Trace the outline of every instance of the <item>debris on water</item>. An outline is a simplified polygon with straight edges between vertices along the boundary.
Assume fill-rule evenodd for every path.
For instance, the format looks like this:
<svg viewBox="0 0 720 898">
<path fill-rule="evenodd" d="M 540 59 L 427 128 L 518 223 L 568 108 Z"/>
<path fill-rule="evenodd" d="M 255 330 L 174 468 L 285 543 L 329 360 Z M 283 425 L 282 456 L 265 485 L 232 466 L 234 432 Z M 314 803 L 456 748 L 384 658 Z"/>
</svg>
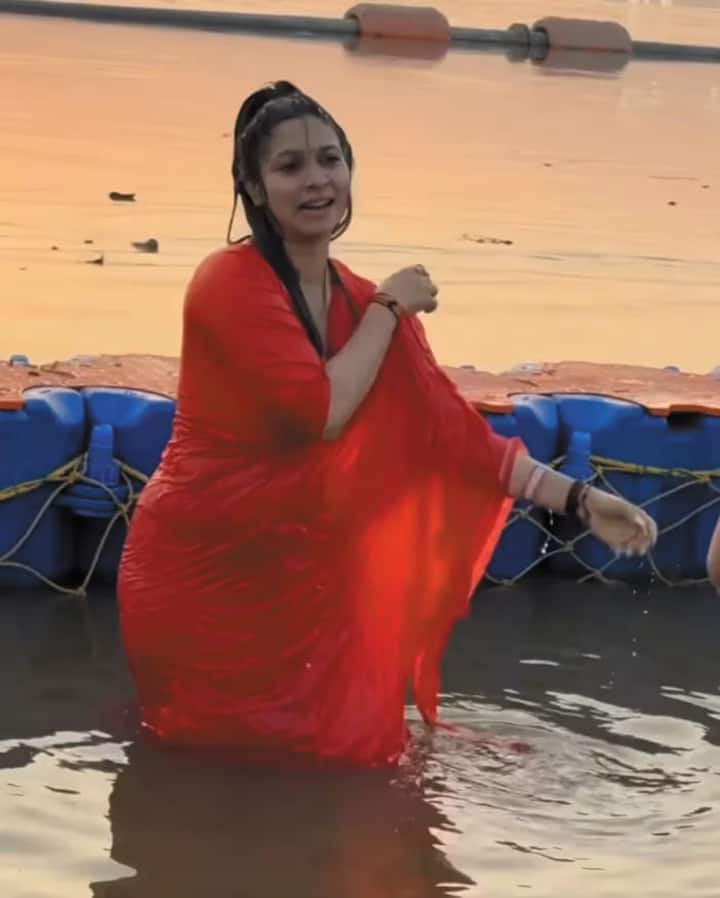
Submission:
<svg viewBox="0 0 720 898">
<path fill-rule="evenodd" d="M 125 193 L 114 191 L 109 192 L 109 197 L 112 201 L 121 202 L 135 202 L 136 193 Z"/>
<path fill-rule="evenodd" d="M 86 264 L 100 265 L 104 265 L 104 254 L 102 254 L 96 258 L 91 260 L 87 260 Z"/>
<path fill-rule="evenodd" d="M 497 238 L 493 237 L 475 236 L 467 234 L 463 234 L 461 239 L 480 244 L 505 245 L 509 246 L 513 245 L 513 241 L 509 239 Z"/>
<path fill-rule="evenodd" d="M 540 374 L 544 371 L 545 367 L 544 363 L 532 362 L 522 362 L 514 365 L 505 373 L 515 375 L 536 375 Z"/>
<path fill-rule="evenodd" d="M 147 253 L 157 253 L 159 249 L 159 244 L 156 238 L 150 238 L 144 241 L 134 241 L 130 244 L 139 251 Z"/>
</svg>

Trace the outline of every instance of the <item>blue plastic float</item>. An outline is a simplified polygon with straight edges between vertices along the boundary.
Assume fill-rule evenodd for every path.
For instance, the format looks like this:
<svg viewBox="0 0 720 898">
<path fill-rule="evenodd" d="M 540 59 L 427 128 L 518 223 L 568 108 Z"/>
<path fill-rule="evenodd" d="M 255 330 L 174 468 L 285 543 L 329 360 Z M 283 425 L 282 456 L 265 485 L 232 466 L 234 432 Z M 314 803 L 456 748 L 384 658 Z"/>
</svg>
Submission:
<svg viewBox="0 0 720 898">
<path fill-rule="evenodd" d="M 127 498 L 127 489 L 114 458 L 123 462 L 135 471 L 149 477 L 158 465 L 163 450 L 170 436 L 175 407 L 175 403 L 168 398 L 132 390 L 103 388 L 87 388 L 82 391 L 85 407 L 87 427 L 96 440 L 104 431 L 111 446 L 107 462 L 94 473 L 113 493 L 115 500 L 104 490 L 95 487 L 92 501 L 103 503 L 103 514 L 91 515 L 84 511 L 88 507 L 81 502 L 76 508 L 76 565 L 82 571 L 88 570 L 108 524 L 117 511 L 116 499 L 123 503 Z M 110 581 L 115 579 L 126 532 L 126 524 L 123 517 L 117 517 L 98 560 L 96 574 L 99 580 Z M 131 478 L 131 485 L 138 491 L 142 483 Z"/>
<path fill-rule="evenodd" d="M 597 485 L 615 491 L 644 508 L 655 520 L 661 533 L 652 555 L 654 566 L 663 577 L 673 581 L 704 576 L 705 557 L 711 534 L 720 509 L 715 504 L 699 514 L 697 510 L 713 500 L 713 481 L 692 483 L 682 472 L 709 470 L 720 461 L 720 418 L 691 413 L 675 413 L 665 417 L 651 416 L 637 404 L 597 396 L 559 396 L 555 398 L 559 416 L 560 445 L 567 458 L 558 468 L 573 478 L 589 480 L 593 477 L 592 458 L 605 458 L 637 466 L 677 472 L 673 475 L 648 472 L 636 473 L 607 470 Z M 578 561 L 568 551 L 551 552 L 548 564 L 553 572 L 574 575 L 601 570 L 610 578 L 628 580 L 649 578 L 654 572 L 648 559 L 615 558 L 606 547 L 589 535 L 582 536 L 576 523 L 556 516 L 552 530 L 561 544 L 578 538 L 574 551 Z"/>
<path fill-rule="evenodd" d="M 573 520 L 529 509 L 524 501 L 517 503 L 487 571 L 488 583 L 508 583 L 543 572 L 575 578 L 600 574 L 611 580 L 680 582 L 705 578 L 705 556 L 720 509 L 720 479 L 711 476 L 720 459 L 720 416 L 688 412 L 652 415 L 637 403 L 593 395 L 513 395 L 511 412 L 484 414 L 495 433 L 520 437 L 534 457 L 576 478 L 593 481 L 645 507 L 658 524 L 661 534 L 651 559 L 616 558 Z M 170 398 L 136 389 L 109 387 L 64 388 L 59 386 L 27 389 L 22 396 L 22 407 L 0 411 L 0 589 L 42 585 L 42 578 L 73 589 L 93 572 L 91 582 L 115 580 L 127 528 L 119 509 L 132 509 L 130 500 L 156 468 L 171 432 L 175 403 Z M 83 479 L 32 486 L 67 465 L 66 474 L 82 470 Z M 28 365 L 25 357 L 15 357 L 14 365 Z"/>
<path fill-rule="evenodd" d="M 15 411 L 0 411 L 0 491 L 42 478 L 74 459 L 82 452 L 85 436 L 85 415 L 82 396 L 74 390 L 58 388 L 37 388 L 25 392 L 23 408 Z M 0 561 L 4 558 L 23 537 L 28 536 L 8 560 L 10 565 L 0 564 L 0 587 L 37 586 L 41 581 L 29 571 L 16 565 L 28 566 L 50 580 L 57 581 L 67 577 L 74 567 L 73 532 L 65 512 L 57 502 L 52 502 L 43 513 L 43 508 L 60 484 L 49 484 L 19 494 L 0 503 Z"/>
</svg>

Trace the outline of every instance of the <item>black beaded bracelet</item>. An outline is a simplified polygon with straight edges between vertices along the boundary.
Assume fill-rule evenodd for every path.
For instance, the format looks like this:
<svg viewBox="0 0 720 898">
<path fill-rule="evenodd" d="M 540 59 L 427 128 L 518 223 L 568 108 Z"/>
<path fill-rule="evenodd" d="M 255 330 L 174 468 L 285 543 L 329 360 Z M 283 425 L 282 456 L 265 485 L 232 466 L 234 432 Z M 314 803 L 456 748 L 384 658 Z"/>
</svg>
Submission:
<svg viewBox="0 0 720 898">
<path fill-rule="evenodd" d="M 574 480 L 570 487 L 566 500 L 565 509 L 565 514 L 573 514 L 577 515 L 579 509 L 581 496 L 587 487 L 587 484 L 580 480 Z"/>
</svg>

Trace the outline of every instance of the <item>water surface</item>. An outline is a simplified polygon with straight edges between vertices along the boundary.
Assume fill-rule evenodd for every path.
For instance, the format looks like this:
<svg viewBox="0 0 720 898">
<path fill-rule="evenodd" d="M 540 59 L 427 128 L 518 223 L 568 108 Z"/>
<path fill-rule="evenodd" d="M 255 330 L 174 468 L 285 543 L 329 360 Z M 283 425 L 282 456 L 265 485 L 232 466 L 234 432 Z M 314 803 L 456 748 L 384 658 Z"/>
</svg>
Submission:
<svg viewBox="0 0 720 898">
<path fill-rule="evenodd" d="M 571 359 L 679 366 L 703 373 L 719 363 L 716 335 L 720 329 L 718 230 L 720 172 L 720 66 L 635 61 L 619 72 L 576 72 L 510 61 L 501 53 L 451 53 L 442 60 L 396 59 L 350 51 L 340 44 L 3 16 L 0 79 L 9 86 L 0 105 L 0 293 L 3 320 L 0 353 L 24 352 L 41 361 L 94 352 L 179 352 L 182 291 L 196 263 L 224 240 L 230 201 L 230 132 L 241 98 L 265 80 L 286 76 L 317 96 L 343 121 L 356 150 L 355 221 L 335 252 L 356 270 L 376 280 L 407 263 L 425 262 L 442 288 L 442 309 L 426 322 L 440 361 L 500 370 L 520 361 Z M 624 20 L 638 37 L 720 43 L 719 4 L 562 3 L 474 4 L 457 0 L 443 8 L 454 23 L 500 26 L 554 12 Z M 313 14 L 340 15 L 333 3 L 314 0 L 302 9 Z M 158 255 L 139 254 L 130 244 L 153 237 L 160 241 Z M 136 203 L 112 203 L 111 190 L 136 193 Z M 296 0 L 282 0 L 272 11 L 299 11 Z M 243 9 L 268 9 L 255 0 Z"/>
<path fill-rule="evenodd" d="M 428 741 L 415 723 L 416 745 L 401 769 L 391 774 L 367 773 L 306 776 L 254 771 L 151 750 L 137 743 L 121 708 L 134 695 L 118 639 L 114 598 L 97 591 L 87 606 L 44 593 L 4 596 L 0 611 L 3 716 L 0 725 L 0 891 L 5 898 L 206 898 L 407 898 L 539 896 L 546 898 L 678 898 L 713 898 L 717 895 L 720 792 L 720 664 L 716 649 L 720 604 L 708 590 L 635 591 L 544 582 L 528 587 L 480 592 L 471 617 L 456 630 L 445 663 L 443 715 L 473 732 L 489 734 L 501 744 L 493 749 L 465 735 L 444 734 Z M 523 739 L 533 750 L 523 755 L 504 747 L 510 739 Z"/>
</svg>

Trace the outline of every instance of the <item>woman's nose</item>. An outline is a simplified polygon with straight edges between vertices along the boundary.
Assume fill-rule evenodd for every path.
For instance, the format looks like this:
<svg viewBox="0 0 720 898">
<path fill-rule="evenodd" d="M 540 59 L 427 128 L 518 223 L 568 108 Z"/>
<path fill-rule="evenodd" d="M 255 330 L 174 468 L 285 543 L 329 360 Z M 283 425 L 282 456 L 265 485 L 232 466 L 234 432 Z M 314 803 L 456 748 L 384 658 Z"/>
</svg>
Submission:
<svg viewBox="0 0 720 898">
<path fill-rule="evenodd" d="M 317 161 L 309 163 L 306 173 L 306 183 L 308 186 L 321 185 L 326 184 L 329 179 L 329 173 L 327 169 Z"/>
</svg>

